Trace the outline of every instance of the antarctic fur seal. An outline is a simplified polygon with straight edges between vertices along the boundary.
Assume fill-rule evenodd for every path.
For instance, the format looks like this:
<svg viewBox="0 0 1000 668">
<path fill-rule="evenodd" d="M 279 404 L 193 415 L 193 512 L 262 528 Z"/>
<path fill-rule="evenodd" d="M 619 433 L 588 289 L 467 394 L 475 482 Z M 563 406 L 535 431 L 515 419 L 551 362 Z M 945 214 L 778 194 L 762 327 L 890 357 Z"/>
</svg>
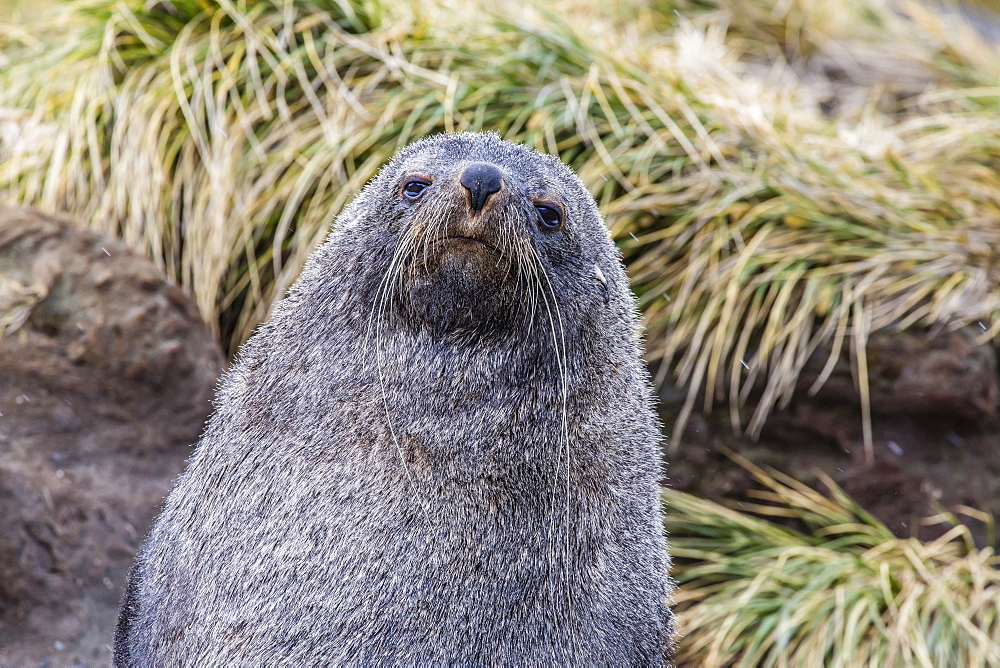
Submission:
<svg viewBox="0 0 1000 668">
<path fill-rule="evenodd" d="M 268 322 L 248 341 L 220 385 L 214 416 L 137 557 L 128 583 L 115 638 L 116 666 L 187 665 L 664 665 L 672 639 L 669 568 L 659 503 L 659 431 L 640 348 L 636 308 L 622 264 L 593 199 L 573 173 L 556 159 L 486 133 L 431 136 L 400 151 L 344 212 Z"/>
</svg>

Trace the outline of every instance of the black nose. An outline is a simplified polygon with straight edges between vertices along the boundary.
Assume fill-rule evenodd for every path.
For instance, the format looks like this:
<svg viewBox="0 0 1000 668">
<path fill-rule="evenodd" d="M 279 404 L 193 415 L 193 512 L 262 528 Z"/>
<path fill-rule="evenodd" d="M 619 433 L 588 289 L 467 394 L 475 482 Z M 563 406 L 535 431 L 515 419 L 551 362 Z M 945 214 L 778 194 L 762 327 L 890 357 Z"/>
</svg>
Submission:
<svg viewBox="0 0 1000 668">
<path fill-rule="evenodd" d="M 500 171 L 493 165 L 481 163 L 477 163 L 469 166 L 465 169 L 460 178 L 460 183 L 470 192 L 471 204 L 473 212 L 480 211 L 491 194 L 499 191 L 502 186 L 502 177 Z"/>
</svg>

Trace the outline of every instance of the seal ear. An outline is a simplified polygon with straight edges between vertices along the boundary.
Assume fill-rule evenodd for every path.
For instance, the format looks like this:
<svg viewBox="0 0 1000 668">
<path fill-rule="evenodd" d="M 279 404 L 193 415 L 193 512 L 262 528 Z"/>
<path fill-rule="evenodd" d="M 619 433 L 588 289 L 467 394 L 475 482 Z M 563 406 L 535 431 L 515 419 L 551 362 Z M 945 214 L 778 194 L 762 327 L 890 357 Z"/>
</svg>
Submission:
<svg viewBox="0 0 1000 668">
<path fill-rule="evenodd" d="M 607 279 L 597 264 L 594 265 L 594 270 L 597 280 L 601 283 L 604 297 L 605 303 L 609 304 L 611 300 L 610 290 L 609 289 Z"/>
</svg>

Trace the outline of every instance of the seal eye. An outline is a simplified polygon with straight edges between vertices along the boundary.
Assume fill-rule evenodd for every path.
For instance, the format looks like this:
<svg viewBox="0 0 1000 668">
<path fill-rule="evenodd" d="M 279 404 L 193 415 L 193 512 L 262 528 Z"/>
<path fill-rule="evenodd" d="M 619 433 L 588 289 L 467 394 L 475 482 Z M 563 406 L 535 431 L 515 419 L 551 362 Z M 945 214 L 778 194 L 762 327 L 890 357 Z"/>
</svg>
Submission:
<svg viewBox="0 0 1000 668">
<path fill-rule="evenodd" d="M 410 201 L 417 201 L 423 194 L 426 189 L 431 184 L 427 181 L 420 178 L 410 178 L 404 182 L 402 190 L 403 197 Z"/>
<path fill-rule="evenodd" d="M 545 232 L 553 232 L 559 230 L 562 226 L 562 212 L 557 206 L 543 203 L 535 203 L 535 207 L 538 219 L 538 224 L 540 229 Z"/>
</svg>

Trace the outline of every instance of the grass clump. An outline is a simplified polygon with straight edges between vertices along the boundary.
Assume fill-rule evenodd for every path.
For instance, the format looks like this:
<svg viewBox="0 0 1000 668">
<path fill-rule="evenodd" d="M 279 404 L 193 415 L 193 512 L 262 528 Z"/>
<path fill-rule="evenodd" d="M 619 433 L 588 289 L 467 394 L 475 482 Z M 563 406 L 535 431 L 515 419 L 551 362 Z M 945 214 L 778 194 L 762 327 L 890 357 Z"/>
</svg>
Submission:
<svg viewBox="0 0 1000 668">
<path fill-rule="evenodd" d="M 678 659 L 681 665 L 732 666 L 987 666 L 1000 664 L 1000 560 L 991 549 L 975 549 L 967 527 L 959 524 L 932 542 L 895 538 L 884 525 L 866 513 L 829 479 L 823 479 L 830 491 L 826 496 L 778 472 L 766 472 L 741 459 L 764 488 L 737 511 L 687 494 L 668 490 L 666 519 L 679 587 L 676 598 L 682 634 Z"/>
<path fill-rule="evenodd" d="M 384 4 L 378 0 L 187 1 L 81 0 L 50 22 L 6 37 L 10 62 L 0 74 L 0 198 L 75 215 L 150 255 L 193 295 L 202 313 L 234 351 L 284 292 L 335 215 L 399 146 L 430 132 L 485 129 L 562 156 L 594 192 L 628 262 L 647 322 L 649 357 L 691 389 L 676 433 L 701 395 L 706 405 L 728 397 L 735 425 L 757 432 L 771 409 L 789 400 L 809 356 L 827 354 L 829 372 L 840 355 L 853 355 L 866 397 L 865 341 L 871 332 L 890 327 L 938 327 L 982 323 L 987 337 L 1000 332 L 1000 120 L 986 103 L 1000 95 L 972 37 L 954 45 L 909 14 L 891 12 L 878 0 L 855 0 L 839 10 L 804 2 L 761 3 L 767 21 L 749 21 L 742 5 L 728 2 L 627 3 L 612 10 L 589 0 L 556 3 L 548 14 L 526 6 L 499 14 L 471 0 Z M 833 57 L 844 72 L 859 52 L 878 46 L 922 73 L 888 102 L 874 92 L 885 78 L 850 80 L 858 104 L 827 108 L 843 77 L 815 64 Z M 761 387 L 754 414 L 745 419 L 738 406 Z"/>
</svg>

